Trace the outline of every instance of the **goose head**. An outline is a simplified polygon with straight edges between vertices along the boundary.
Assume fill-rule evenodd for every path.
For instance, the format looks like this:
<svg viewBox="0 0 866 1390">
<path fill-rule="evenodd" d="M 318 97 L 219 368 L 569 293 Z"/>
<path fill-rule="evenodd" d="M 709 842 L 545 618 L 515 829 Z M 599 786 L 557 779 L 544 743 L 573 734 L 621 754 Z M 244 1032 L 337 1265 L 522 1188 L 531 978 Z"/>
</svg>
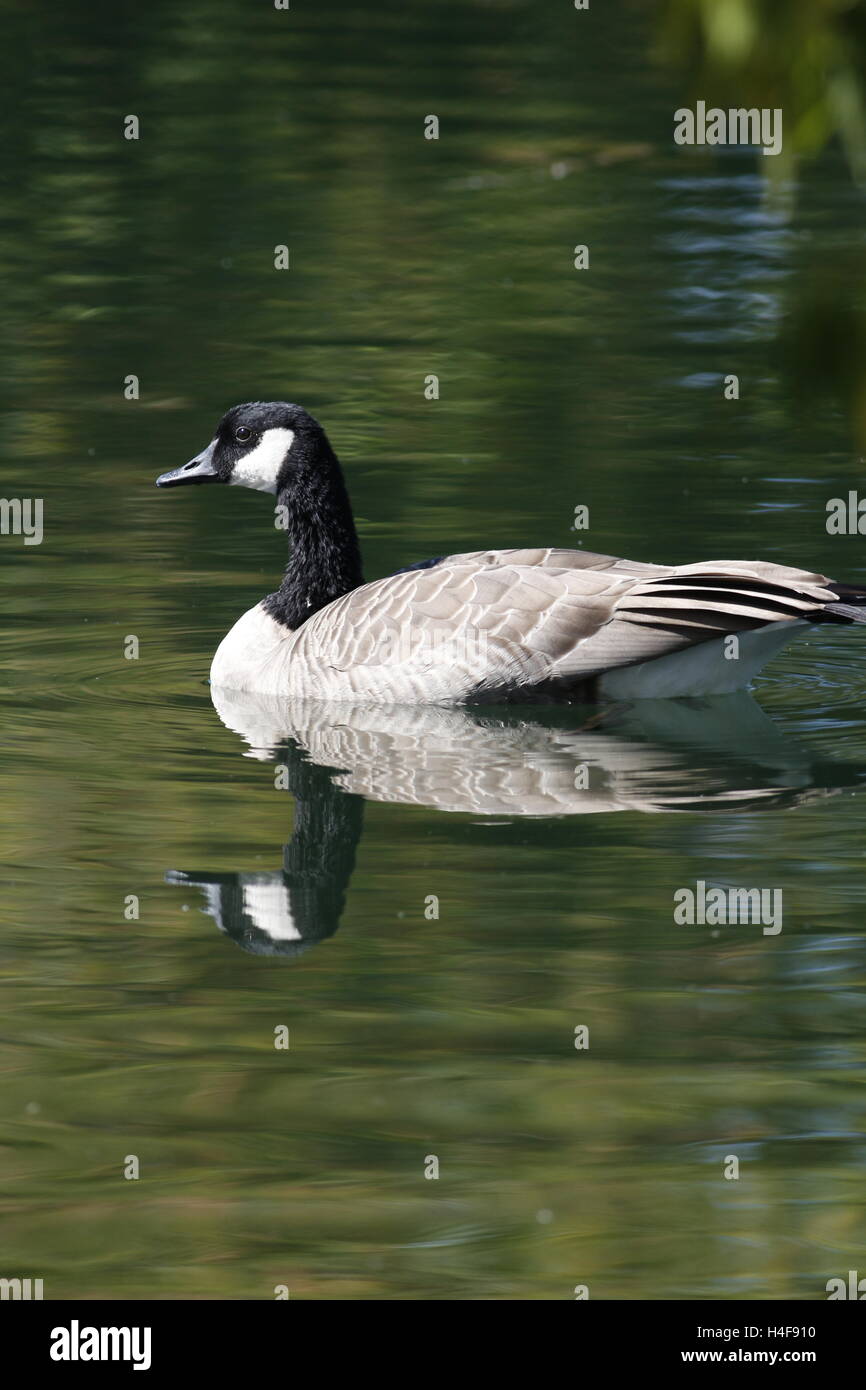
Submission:
<svg viewBox="0 0 866 1390">
<path fill-rule="evenodd" d="M 160 487 L 217 483 L 246 487 L 276 495 L 307 468 L 315 467 L 321 456 L 331 453 L 323 429 L 307 411 L 298 405 L 285 402 L 251 402 L 233 406 L 222 418 L 210 443 L 189 462 L 158 477 L 155 484 Z"/>
</svg>

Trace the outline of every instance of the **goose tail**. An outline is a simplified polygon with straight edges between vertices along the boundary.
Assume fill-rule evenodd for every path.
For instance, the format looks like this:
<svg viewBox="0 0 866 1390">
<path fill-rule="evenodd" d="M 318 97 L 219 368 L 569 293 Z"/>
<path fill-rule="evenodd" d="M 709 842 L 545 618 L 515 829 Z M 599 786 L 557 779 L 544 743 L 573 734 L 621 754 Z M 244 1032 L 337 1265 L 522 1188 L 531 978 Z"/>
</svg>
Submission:
<svg viewBox="0 0 866 1390">
<path fill-rule="evenodd" d="M 831 603 L 825 606 L 825 614 L 832 615 L 833 620 L 856 623 L 866 623 L 866 599 L 865 597 L 859 606 L 852 603 Z"/>
<path fill-rule="evenodd" d="M 824 617 L 832 621 L 851 623 L 866 623 L 866 590 L 849 585 L 833 583 L 828 586 L 837 597 L 838 601 L 827 603 L 824 608 Z"/>
</svg>

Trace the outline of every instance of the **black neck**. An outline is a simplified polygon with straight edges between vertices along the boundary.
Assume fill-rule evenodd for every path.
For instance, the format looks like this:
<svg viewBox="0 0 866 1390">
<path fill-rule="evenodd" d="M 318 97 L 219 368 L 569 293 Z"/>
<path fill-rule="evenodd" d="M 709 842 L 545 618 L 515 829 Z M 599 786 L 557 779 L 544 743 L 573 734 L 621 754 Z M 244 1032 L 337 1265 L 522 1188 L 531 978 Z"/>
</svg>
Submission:
<svg viewBox="0 0 866 1390">
<path fill-rule="evenodd" d="M 291 552 L 285 575 L 278 591 L 267 598 L 264 605 L 269 614 L 292 630 L 296 629 L 319 609 L 363 583 L 360 551 L 349 499 L 339 464 L 326 439 L 322 437 L 316 444 L 315 452 L 299 459 L 277 494 L 277 504 L 284 509 Z"/>
</svg>

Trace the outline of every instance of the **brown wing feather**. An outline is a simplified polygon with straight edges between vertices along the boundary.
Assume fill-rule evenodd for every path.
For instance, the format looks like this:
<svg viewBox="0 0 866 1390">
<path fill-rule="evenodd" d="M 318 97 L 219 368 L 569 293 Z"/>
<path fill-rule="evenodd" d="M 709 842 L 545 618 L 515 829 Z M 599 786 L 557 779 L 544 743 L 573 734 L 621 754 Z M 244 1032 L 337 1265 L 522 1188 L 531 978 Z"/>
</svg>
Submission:
<svg viewBox="0 0 866 1390">
<path fill-rule="evenodd" d="M 835 597 L 824 576 L 763 562 L 715 562 L 677 567 L 642 564 L 588 552 L 550 549 L 475 552 L 451 556 L 427 569 L 407 571 L 361 586 L 314 615 L 296 634 L 295 654 L 327 682 L 328 673 L 358 694 L 379 689 L 383 681 L 396 700 L 468 698 L 478 691 L 582 678 L 609 669 L 644 662 L 725 633 L 813 615 Z"/>
</svg>

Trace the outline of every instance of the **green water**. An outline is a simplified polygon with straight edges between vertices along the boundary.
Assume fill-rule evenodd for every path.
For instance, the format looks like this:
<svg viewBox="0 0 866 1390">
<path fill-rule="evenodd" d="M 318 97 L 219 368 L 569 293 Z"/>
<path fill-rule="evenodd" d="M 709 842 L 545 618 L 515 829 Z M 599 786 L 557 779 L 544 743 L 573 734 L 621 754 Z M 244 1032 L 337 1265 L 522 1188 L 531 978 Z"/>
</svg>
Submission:
<svg viewBox="0 0 866 1390">
<path fill-rule="evenodd" d="M 866 582 L 862 538 L 827 535 L 824 504 L 863 481 L 853 400 L 866 338 L 827 356 L 797 326 L 837 275 L 848 303 L 862 304 L 863 206 L 837 148 L 805 167 L 788 221 L 764 201 L 759 154 L 676 150 L 670 126 L 685 83 L 652 65 L 653 7 L 514 3 L 265 5 L 227 3 L 37 10 L 5 2 L 1 439 L 5 495 L 44 498 L 44 543 L 2 537 L 4 572 L 0 1108 L 1 1275 L 43 1277 L 46 1297 L 272 1299 L 276 1284 L 311 1299 L 569 1299 L 580 1284 L 596 1299 L 823 1299 L 826 1280 L 866 1266 L 863 989 L 866 816 L 865 635 L 826 625 L 786 648 L 743 700 L 625 708 L 343 715 L 297 708 L 267 727 L 214 712 L 206 680 L 211 652 L 236 617 L 275 585 L 285 554 L 265 498 L 234 489 L 157 493 L 152 479 L 200 450 L 226 406 L 251 397 L 297 399 L 321 418 L 346 468 L 370 579 L 423 556 L 496 545 L 564 544 L 661 562 L 756 556 Z M 783 890 L 784 927 L 676 925 L 673 893 L 701 882 Z M 800 386 L 814 360 L 846 363 L 843 379 L 808 401 Z M 724 374 L 740 376 L 740 400 L 723 399 Z M 574 245 L 590 246 L 589 270 L 573 269 Z M 140 140 L 122 139 L 127 114 L 140 116 Z M 439 114 L 440 140 L 422 138 L 426 115 Z M 579 504 L 589 507 L 589 531 L 571 530 Z M 140 378 L 140 400 L 123 399 L 127 375 Z M 285 244 L 291 269 L 274 270 L 274 246 Z"/>
</svg>

